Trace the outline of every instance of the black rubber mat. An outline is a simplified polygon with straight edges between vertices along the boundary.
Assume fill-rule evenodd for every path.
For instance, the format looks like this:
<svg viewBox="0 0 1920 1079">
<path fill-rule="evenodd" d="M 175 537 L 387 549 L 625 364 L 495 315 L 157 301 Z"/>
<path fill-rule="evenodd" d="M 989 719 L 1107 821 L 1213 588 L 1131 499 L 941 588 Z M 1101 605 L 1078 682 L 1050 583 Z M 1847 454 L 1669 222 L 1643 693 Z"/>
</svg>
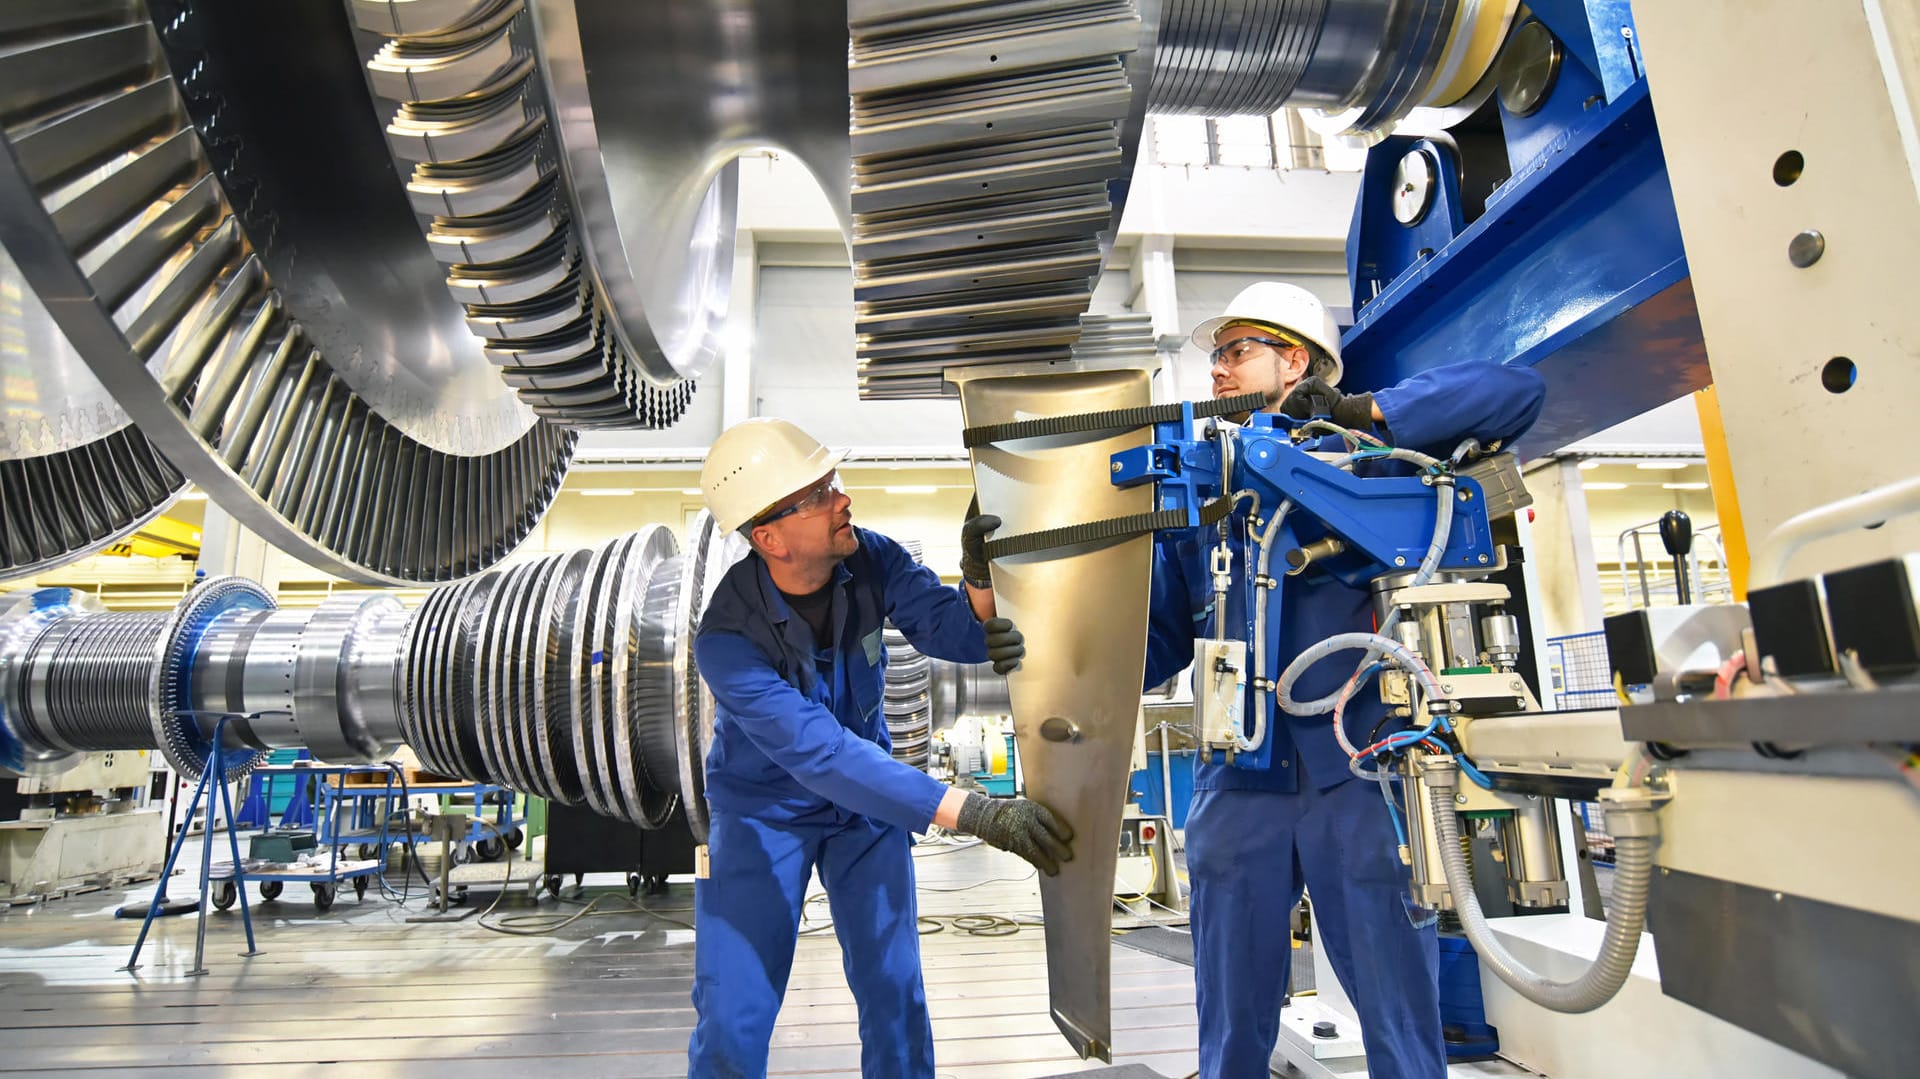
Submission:
<svg viewBox="0 0 1920 1079">
<path fill-rule="evenodd" d="M 1122 933 L 1115 939 L 1119 944 L 1189 966 L 1194 966 L 1192 935 L 1186 930 L 1155 926 L 1151 926 Z M 1315 986 L 1311 951 L 1309 947 L 1293 948 L 1292 990 L 1296 992 L 1308 990 Z"/>
<path fill-rule="evenodd" d="M 1189 966 L 1194 965 L 1192 936 L 1188 931 L 1160 926 L 1151 926 L 1122 933 L 1115 939 L 1122 945 Z"/>
</svg>

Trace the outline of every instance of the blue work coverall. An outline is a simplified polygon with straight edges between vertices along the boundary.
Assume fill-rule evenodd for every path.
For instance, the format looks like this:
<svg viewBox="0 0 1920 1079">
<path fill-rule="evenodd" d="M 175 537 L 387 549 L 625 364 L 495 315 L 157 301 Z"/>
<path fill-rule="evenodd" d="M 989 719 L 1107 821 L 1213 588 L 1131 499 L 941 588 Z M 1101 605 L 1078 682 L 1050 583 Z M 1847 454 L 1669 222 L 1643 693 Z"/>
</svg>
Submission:
<svg viewBox="0 0 1920 1079">
<path fill-rule="evenodd" d="M 888 618 L 924 655 L 970 663 L 987 659 L 984 630 L 958 586 L 945 586 L 892 539 L 857 527 L 859 550 L 835 568 L 830 603 L 831 648 L 816 649 L 812 629 L 789 606 L 756 553 L 730 568 L 702 617 L 694 648 L 699 670 L 717 703 L 713 741 L 706 764 L 710 812 L 709 877 L 696 883 L 695 1029 L 689 1047 L 690 1074 L 701 1078 L 764 1076 L 770 1040 L 790 973 L 807 884 L 816 865 L 826 889 L 847 979 L 857 1003 L 864 1077 L 933 1077 L 932 1037 L 921 974 L 909 832 L 927 829 L 947 788 L 918 769 L 893 760 L 883 711 L 885 654 L 881 626 Z"/>
<path fill-rule="evenodd" d="M 1369 1073 L 1377 1079 L 1436 1079 L 1446 1072 L 1437 987 L 1437 942 L 1430 918 L 1413 906 L 1389 813 L 1376 784 L 1352 778 L 1328 715 L 1290 716 L 1276 708 L 1272 769 L 1258 772 L 1198 761 L 1186 833 L 1203 1079 L 1265 1079 L 1278 1033 L 1280 1005 L 1292 965 L 1287 915 L 1308 886 L 1312 891 L 1316 945 L 1324 948 L 1362 1023 Z M 1424 372 L 1373 395 L 1385 421 L 1372 432 L 1396 445 L 1445 456 L 1463 439 L 1512 440 L 1532 426 L 1544 400 L 1544 381 L 1530 369 L 1465 362 Z M 1212 598 L 1207 559 L 1217 541 L 1212 529 L 1165 536 L 1156 543 L 1146 685 L 1158 685 L 1192 663 L 1195 636 L 1209 632 Z M 1311 572 L 1285 580 L 1268 614 L 1269 633 L 1278 633 L 1278 672 L 1309 646 L 1336 633 L 1374 629 L 1369 592 Z M 1338 690 L 1361 656 L 1344 652 L 1311 668 L 1294 691 L 1295 698 L 1313 701 Z M 1359 692 L 1343 713 L 1352 741 L 1363 746 L 1386 710 L 1376 691 Z M 1232 530 L 1235 574 L 1249 573 L 1238 520 Z M 1410 465 L 1384 462 L 1361 465 L 1360 474 L 1409 474 Z M 1241 589 L 1231 590 L 1225 626 L 1243 626 Z M 1345 449 L 1331 437 L 1305 448 L 1330 451 Z"/>
</svg>

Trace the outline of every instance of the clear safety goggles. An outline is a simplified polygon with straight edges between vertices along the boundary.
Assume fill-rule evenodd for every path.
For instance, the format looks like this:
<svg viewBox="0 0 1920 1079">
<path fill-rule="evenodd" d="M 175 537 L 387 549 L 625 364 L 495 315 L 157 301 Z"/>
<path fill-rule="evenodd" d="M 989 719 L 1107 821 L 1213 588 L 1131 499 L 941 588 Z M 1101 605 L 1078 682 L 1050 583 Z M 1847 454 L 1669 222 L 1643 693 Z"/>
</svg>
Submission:
<svg viewBox="0 0 1920 1079">
<path fill-rule="evenodd" d="M 1255 345 L 1263 345 L 1278 350 L 1296 347 L 1296 343 L 1269 336 L 1249 335 L 1236 338 L 1214 348 L 1209 355 L 1210 364 L 1233 367 L 1244 363 L 1256 353 Z"/>
<path fill-rule="evenodd" d="M 768 524 L 789 516 L 794 516 L 804 519 L 816 516 L 830 508 L 836 496 L 844 492 L 844 488 L 836 470 L 808 489 L 800 499 L 784 508 L 761 517 L 756 523 L 761 525 Z"/>
</svg>

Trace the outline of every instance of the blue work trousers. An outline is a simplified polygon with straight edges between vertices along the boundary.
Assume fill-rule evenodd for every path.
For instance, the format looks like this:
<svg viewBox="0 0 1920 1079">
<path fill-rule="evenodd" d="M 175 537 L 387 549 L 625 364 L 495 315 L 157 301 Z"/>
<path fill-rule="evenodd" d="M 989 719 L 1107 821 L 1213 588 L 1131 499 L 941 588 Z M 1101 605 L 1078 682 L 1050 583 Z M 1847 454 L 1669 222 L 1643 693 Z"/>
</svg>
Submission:
<svg viewBox="0 0 1920 1079">
<path fill-rule="evenodd" d="M 914 880 L 909 838 L 903 830 L 854 814 L 840 823 L 802 825 L 714 812 L 709 834 L 710 876 L 696 883 L 695 1029 L 689 1046 L 689 1075 L 701 1079 L 747 1079 L 766 1075 L 770 1039 L 790 975 L 807 884 L 817 864 L 827 894 L 847 980 L 857 1003 L 865 1079 L 932 1079 L 934 1070 L 932 1035 L 921 973 Z"/>
<path fill-rule="evenodd" d="M 1302 774 L 1298 793 L 1239 790 L 1196 791 L 1190 808 L 1186 834 L 1200 1027 L 1201 1079 L 1266 1079 L 1278 1032 L 1280 1007 L 1292 965 L 1288 915 L 1306 887 L 1311 889 L 1315 947 L 1323 948 L 1357 1012 L 1372 1079 L 1444 1079 L 1446 1063 L 1438 1001 L 1436 932 L 1430 924 L 1417 929 L 1409 916 L 1408 871 L 1400 862 L 1389 815 L 1375 784 L 1357 779 L 1320 791 Z"/>
</svg>

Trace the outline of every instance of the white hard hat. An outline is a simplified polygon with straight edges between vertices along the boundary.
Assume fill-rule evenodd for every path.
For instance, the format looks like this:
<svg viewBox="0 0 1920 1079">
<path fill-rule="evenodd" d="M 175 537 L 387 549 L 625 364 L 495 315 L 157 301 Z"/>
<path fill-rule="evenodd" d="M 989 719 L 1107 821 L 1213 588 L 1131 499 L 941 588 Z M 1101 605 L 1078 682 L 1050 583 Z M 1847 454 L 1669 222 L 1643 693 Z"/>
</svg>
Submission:
<svg viewBox="0 0 1920 1079">
<path fill-rule="evenodd" d="M 1331 385 L 1337 385 L 1343 371 L 1338 328 L 1325 304 L 1311 292 L 1299 286 L 1277 281 L 1262 281 L 1254 284 L 1241 291 L 1217 317 L 1203 321 L 1193 330 L 1192 341 L 1204 352 L 1210 353 L 1215 346 L 1215 336 L 1222 328 L 1235 323 L 1251 323 L 1279 331 L 1283 335 L 1318 348 L 1311 372 Z"/>
<path fill-rule="evenodd" d="M 778 418 L 753 418 L 734 425 L 722 433 L 709 449 L 701 472 L 700 485 L 708 507 L 721 531 L 733 532 L 781 500 L 818 482 L 836 468 L 845 456 L 844 451 L 831 451 L 793 424 Z"/>
</svg>

